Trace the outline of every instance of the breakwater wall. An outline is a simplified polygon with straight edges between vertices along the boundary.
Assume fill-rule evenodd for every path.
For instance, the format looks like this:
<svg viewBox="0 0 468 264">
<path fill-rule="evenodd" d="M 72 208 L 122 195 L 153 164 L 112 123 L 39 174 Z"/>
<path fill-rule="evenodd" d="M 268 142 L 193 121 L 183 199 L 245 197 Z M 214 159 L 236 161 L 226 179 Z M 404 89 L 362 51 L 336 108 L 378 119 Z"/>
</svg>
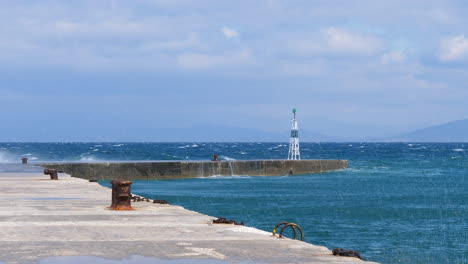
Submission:
<svg viewBox="0 0 468 264">
<path fill-rule="evenodd" d="M 117 162 L 95 163 L 59 163 L 37 164 L 46 168 L 53 168 L 77 178 L 104 180 L 112 179 L 135 180 L 170 179 L 206 177 L 218 175 L 221 176 L 244 175 L 255 176 L 267 176 L 294 175 L 316 173 L 344 169 L 348 167 L 348 160 L 237 160 L 235 161 L 163 161 L 141 162 Z"/>
</svg>

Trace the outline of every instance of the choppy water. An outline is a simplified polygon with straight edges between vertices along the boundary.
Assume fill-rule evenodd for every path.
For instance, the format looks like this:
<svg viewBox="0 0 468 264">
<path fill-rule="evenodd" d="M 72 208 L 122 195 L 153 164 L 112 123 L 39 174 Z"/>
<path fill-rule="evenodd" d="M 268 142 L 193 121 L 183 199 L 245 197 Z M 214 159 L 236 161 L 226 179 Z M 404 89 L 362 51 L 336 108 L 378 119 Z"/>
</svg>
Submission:
<svg viewBox="0 0 468 264">
<path fill-rule="evenodd" d="M 246 222 L 247 225 L 270 231 L 276 223 L 283 221 L 294 221 L 304 228 L 306 241 L 331 248 L 339 247 L 357 250 L 367 259 L 384 263 L 468 263 L 468 144 L 338 143 L 302 143 L 301 150 L 303 159 L 326 158 L 349 159 L 350 169 L 329 173 L 296 176 L 258 177 L 241 176 L 157 181 L 134 181 L 133 192 L 147 197 L 167 200 L 172 203 L 213 216 L 220 216 Z M 213 154 L 220 154 L 222 159 L 274 159 L 287 157 L 287 145 L 283 143 L 47 143 L 20 143 L 0 144 L 0 171 L 13 170 L 9 162 L 18 162 L 21 157 L 29 157 L 33 162 L 46 161 L 151 160 L 187 159 L 191 160 L 210 159 Z"/>
</svg>

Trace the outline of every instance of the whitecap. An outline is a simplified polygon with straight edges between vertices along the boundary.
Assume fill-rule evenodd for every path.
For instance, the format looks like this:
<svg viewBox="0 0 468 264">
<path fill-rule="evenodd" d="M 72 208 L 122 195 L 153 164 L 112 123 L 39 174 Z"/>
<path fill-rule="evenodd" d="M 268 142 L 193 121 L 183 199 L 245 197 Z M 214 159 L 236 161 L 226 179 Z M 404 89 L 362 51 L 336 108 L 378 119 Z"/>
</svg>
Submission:
<svg viewBox="0 0 468 264">
<path fill-rule="evenodd" d="M 218 178 L 231 179 L 252 178 L 253 178 L 253 176 L 243 175 L 211 175 L 213 176 L 201 177 L 199 178 L 216 178 L 214 179 Z"/>
<path fill-rule="evenodd" d="M 186 146 L 180 146 L 177 148 L 179 148 L 183 149 L 191 146 L 187 145 L 184 145 Z"/>
<path fill-rule="evenodd" d="M 95 152 L 100 150 L 99 149 L 94 149 L 91 151 Z"/>
<path fill-rule="evenodd" d="M 11 155 L 6 153 L 0 152 L 0 163 L 10 163 L 14 161 L 15 160 Z"/>
<path fill-rule="evenodd" d="M 31 156 L 33 154 L 29 153 L 27 153 L 22 155 L 20 156 Z"/>
<path fill-rule="evenodd" d="M 248 153 L 241 151 L 240 154 L 244 155 Z"/>
<path fill-rule="evenodd" d="M 220 156 L 221 159 L 229 161 L 235 161 L 236 159 L 226 156 L 222 156 L 224 155 Z"/>
<path fill-rule="evenodd" d="M 92 156 L 82 156 L 80 159 L 80 161 L 95 161 L 96 159 Z"/>
<path fill-rule="evenodd" d="M 120 147 L 124 145 L 125 144 L 117 144 L 112 146 L 116 147 Z"/>
<path fill-rule="evenodd" d="M 31 157 L 30 160 L 38 160 L 38 158 L 36 157 Z"/>
<path fill-rule="evenodd" d="M 191 147 L 199 147 L 197 144 L 193 144 Z"/>
<path fill-rule="evenodd" d="M 452 149 L 452 151 L 458 152 L 462 152 L 466 150 L 462 149 L 456 148 L 458 149 Z"/>
</svg>

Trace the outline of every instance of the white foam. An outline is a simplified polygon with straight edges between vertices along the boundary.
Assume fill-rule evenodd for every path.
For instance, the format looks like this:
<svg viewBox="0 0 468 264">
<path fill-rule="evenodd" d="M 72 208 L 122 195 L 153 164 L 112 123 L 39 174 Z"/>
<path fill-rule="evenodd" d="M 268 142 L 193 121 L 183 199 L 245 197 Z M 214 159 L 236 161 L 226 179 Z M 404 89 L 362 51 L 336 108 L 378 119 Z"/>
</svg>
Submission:
<svg viewBox="0 0 468 264">
<path fill-rule="evenodd" d="M 223 155 L 219 157 L 221 158 L 221 159 L 229 161 L 235 161 L 236 159 L 226 156 Z"/>
<path fill-rule="evenodd" d="M 0 163 L 11 163 L 15 161 L 15 158 L 13 157 L 9 154 L 4 152 L 0 152 Z"/>
<path fill-rule="evenodd" d="M 80 161 L 96 161 L 96 159 L 92 156 L 82 156 L 80 159 Z"/>
<path fill-rule="evenodd" d="M 125 144 L 117 144 L 112 146 L 116 147 L 120 147 L 124 145 Z"/>
<path fill-rule="evenodd" d="M 466 150 L 462 149 L 456 148 L 458 149 L 452 149 L 452 151 L 458 152 L 462 152 Z"/>
</svg>

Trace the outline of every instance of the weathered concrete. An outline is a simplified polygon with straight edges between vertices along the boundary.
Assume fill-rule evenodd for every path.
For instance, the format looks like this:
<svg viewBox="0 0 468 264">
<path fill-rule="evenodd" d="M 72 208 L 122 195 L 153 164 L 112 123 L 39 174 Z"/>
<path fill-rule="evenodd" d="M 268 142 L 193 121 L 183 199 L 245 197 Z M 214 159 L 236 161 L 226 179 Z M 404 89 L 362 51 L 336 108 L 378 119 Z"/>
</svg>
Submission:
<svg viewBox="0 0 468 264">
<path fill-rule="evenodd" d="M 147 162 L 121 162 L 99 163 L 61 163 L 39 164 L 41 166 L 48 168 L 54 168 L 69 174 L 75 177 L 86 179 L 112 179 L 135 180 L 167 179 L 205 177 L 217 175 L 223 176 L 234 175 L 264 176 L 290 175 L 316 173 L 348 168 L 348 160 L 237 160 L 235 161 L 169 161 Z"/>
<path fill-rule="evenodd" d="M 126 259 L 133 255 L 163 259 L 182 259 L 201 260 L 195 263 L 206 263 L 202 260 L 216 260 L 220 263 L 365 263 L 355 258 L 333 256 L 327 248 L 294 240 L 272 237 L 270 233 L 249 227 L 229 225 L 218 225 L 210 224 L 213 218 L 178 206 L 153 204 L 148 202 L 138 202 L 131 205 L 137 210 L 129 211 L 114 211 L 107 209 L 111 202 L 111 190 L 96 183 L 60 174 L 58 181 L 51 181 L 48 176 L 37 173 L 0 173 L 0 262 L 19 263 L 27 263 L 54 256 L 93 256 L 111 259 Z"/>
</svg>

